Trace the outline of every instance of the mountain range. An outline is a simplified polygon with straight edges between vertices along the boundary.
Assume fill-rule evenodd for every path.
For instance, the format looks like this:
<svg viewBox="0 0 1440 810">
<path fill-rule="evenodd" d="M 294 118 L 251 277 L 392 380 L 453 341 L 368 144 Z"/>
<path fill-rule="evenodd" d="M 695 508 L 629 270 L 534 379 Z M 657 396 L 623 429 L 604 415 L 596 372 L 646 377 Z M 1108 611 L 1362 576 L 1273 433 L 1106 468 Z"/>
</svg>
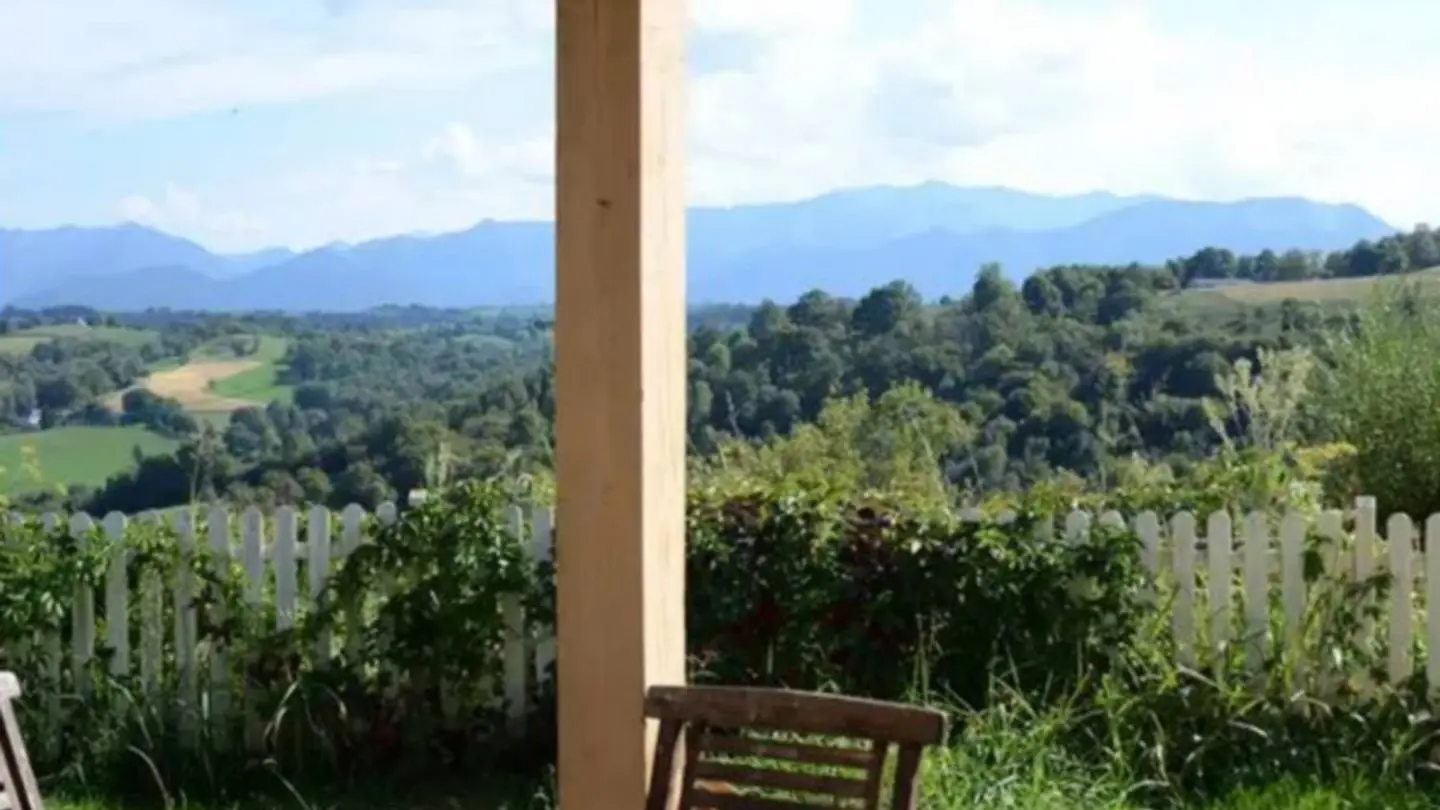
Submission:
<svg viewBox="0 0 1440 810">
<path fill-rule="evenodd" d="M 915 186 L 847 189 L 796 202 L 692 209 L 689 215 L 689 296 L 692 302 L 786 300 L 818 287 L 839 295 L 856 295 L 900 277 L 929 297 L 964 294 L 982 263 L 998 262 L 1017 280 L 1039 268 L 1062 264 L 1160 263 L 1212 245 L 1246 253 L 1270 249 L 1335 250 L 1395 232 L 1395 228 L 1356 205 L 1323 203 L 1291 197 L 1208 202 L 1097 193 L 1054 197 L 1001 188 L 970 188 L 930 182 Z M 353 311 L 386 304 L 477 306 L 545 303 L 554 299 L 552 222 L 487 220 L 461 232 L 399 236 L 298 252 L 279 247 L 241 255 L 217 254 L 189 240 L 139 225 L 0 231 L 0 303 L 29 308 L 73 304 L 113 311 L 132 311 L 155 307 L 207 310 Z"/>
</svg>

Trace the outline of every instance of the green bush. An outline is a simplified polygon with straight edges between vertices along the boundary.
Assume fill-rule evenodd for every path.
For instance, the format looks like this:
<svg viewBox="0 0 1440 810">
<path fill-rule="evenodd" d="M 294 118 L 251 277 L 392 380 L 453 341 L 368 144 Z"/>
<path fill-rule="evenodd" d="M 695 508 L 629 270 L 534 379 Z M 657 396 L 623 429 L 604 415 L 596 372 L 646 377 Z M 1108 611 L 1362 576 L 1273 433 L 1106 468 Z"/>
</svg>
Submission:
<svg viewBox="0 0 1440 810">
<path fill-rule="evenodd" d="M 278 632 L 272 585 L 254 605 L 238 560 L 217 571 L 215 559 L 203 550 L 182 558 L 174 532 L 143 520 L 130 523 L 123 543 L 131 549 L 129 621 L 133 655 L 139 657 L 138 632 L 146 618 L 142 582 L 153 576 L 163 581 L 163 597 L 156 609 L 164 635 L 160 679 L 148 685 L 137 675 L 118 678 L 107 673 L 112 651 L 101 648 L 85 671 L 75 671 L 71 656 L 71 610 L 81 589 L 96 594 L 96 638 L 104 642 L 108 620 L 100 594 L 116 545 L 101 532 L 76 540 L 65 530 L 46 530 L 36 522 L 0 526 L 0 667 L 18 672 L 27 693 L 19 707 L 38 770 L 59 784 L 152 795 L 157 789 L 203 795 L 281 784 L 279 779 L 350 779 L 382 772 L 391 776 L 493 756 L 505 742 L 500 697 L 506 629 L 500 610 L 503 599 L 518 599 L 535 626 L 552 622 L 527 545 L 509 524 L 512 491 L 496 481 L 458 486 L 408 512 L 394 526 L 369 525 L 368 542 L 337 565 L 320 609 L 301 614 L 291 628 Z M 198 705 L 186 705 L 174 634 L 176 611 L 171 586 L 183 574 L 195 581 L 196 634 L 194 656 L 200 684 L 219 654 L 230 660 L 231 694 L 248 693 L 250 721 L 222 728 Z M 324 660 L 316 652 L 322 635 L 334 639 L 334 656 Z M 51 649 L 63 651 L 52 671 Z"/>
<path fill-rule="evenodd" d="M 1361 313 L 1353 329 L 1337 335 L 1326 348 L 1328 363 L 1322 366 L 1313 400 L 1308 403 L 1309 416 L 1321 434 L 1354 447 L 1354 457 L 1339 471 L 1342 484 L 1360 494 L 1375 496 L 1384 512 L 1404 512 L 1419 520 L 1440 511 L 1440 419 L 1436 419 L 1436 403 L 1440 401 L 1440 305 L 1433 295 L 1423 294 L 1419 288 L 1402 286 L 1380 293 Z"/>
<path fill-rule="evenodd" d="M 959 521 L 952 515 L 917 515 L 900 508 L 838 500 L 814 490 L 730 492 L 717 500 L 698 492 L 689 509 L 689 631 L 697 678 L 813 689 L 825 687 L 874 697 L 899 698 L 917 687 L 976 706 L 983 705 L 992 672 L 1003 667 L 1022 689 L 1062 686 L 1108 666 L 1109 652 L 1131 635 L 1141 614 L 1139 546 L 1131 533 L 1096 528 L 1089 543 L 1066 543 L 1055 530 L 1050 541 L 1036 539 L 1039 528 L 1052 524 L 1053 515 L 1022 511 L 1011 524 Z"/>
<path fill-rule="evenodd" d="M 1219 793 L 1286 774 L 1310 777 L 1374 770 L 1407 781 L 1423 780 L 1436 725 L 1422 711 L 1428 686 L 1418 682 L 1365 699 L 1340 683 L 1317 689 L 1284 653 L 1267 658 L 1259 679 L 1239 678 L 1244 651 L 1235 644 L 1191 673 L 1176 665 L 1165 598 L 1150 602 L 1135 535 L 1096 524 L 1085 543 L 1066 542 L 1059 528 L 1070 506 L 1137 508 L 1168 503 L 1202 510 L 1275 477 L 1244 468 L 1257 457 L 1237 452 L 1189 476 L 1100 493 L 1052 487 L 987 503 L 985 520 L 961 521 L 957 513 L 788 479 L 746 489 L 742 481 L 692 489 L 688 513 L 689 627 L 694 680 L 834 690 L 873 697 L 938 701 L 957 707 L 962 727 L 986 728 L 1021 711 L 1045 718 L 1047 760 L 1071 768 L 1092 768 L 1142 784 L 1154 800 Z M 68 658 L 53 680 L 36 631 L 56 631 L 65 650 L 76 588 L 99 588 L 112 550 L 99 535 L 80 543 L 32 524 L 6 527 L 0 550 L 0 638 L 8 639 L 0 665 L 20 672 L 27 688 L 22 717 L 41 771 L 62 784 L 153 794 L 157 786 L 194 795 L 237 793 L 291 781 L 359 782 L 379 776 L 412 781 L 440 768 L 543 766 L 553 753 L 553 691 L 543 684 L 528 738 L 508 737 L 496 711 L 506 630 L 501 602 L 520 599 L 535 635 L 553 628 L 554 572 L 547 560 L 532 564 L 508 517 L 513 489 L 491 481 L 444 489 L 389 528 L 372 527 L 373 541 L 339 565 L 324 605 L 277 633 L 272 595 L 251 606 L 237 566 L 216 573 L 207 554 L 183 559 L 168 531 L 138 523 L 130 531 L 131 579 L 187 573 L 199 582 L 198 663 L 204 672 L 216 651 L 227 654 L 255 698 L 250 734 L 261 736 L 258 750 L 238 746 L 245 728 L 219 729 L 181 702 L 174 645 L 166 646 L 164 678 L 148 693 L 136 679 L 109 679 L 103 651 L 86 674 L 71 672 Z M 1309 564 L 1315 594 L 1303 658 L 1329 661 L 1345 677 L 1369 671 L 1385 658 L 1382 632 L 1355 646 L 1354 633 L 1384 605 L 1385 582 L 1328 585 L 1317 565 Z M 313 653 L 322 633 L 344 641 L 328 662 Z M 76 675 L 88 676 L 89 694 L 74 693 Z M 131 627 L 139 627 L 141 600 L 131 600 Z M 161 621 L 172 627 L 175 606 L 167 599 Z M 1011 523 L 994 519 L 1000 508 L 1016 513 Z M 985 790 L 983 779 L 962 790 Z"/>
</svg>

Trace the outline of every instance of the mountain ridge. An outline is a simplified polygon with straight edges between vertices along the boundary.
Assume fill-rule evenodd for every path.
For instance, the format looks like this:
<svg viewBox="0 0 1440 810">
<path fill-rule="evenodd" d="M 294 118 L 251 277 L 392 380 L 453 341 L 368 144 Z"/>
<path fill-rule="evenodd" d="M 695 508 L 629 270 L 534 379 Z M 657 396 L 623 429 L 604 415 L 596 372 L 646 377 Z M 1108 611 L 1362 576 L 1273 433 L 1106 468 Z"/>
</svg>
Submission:
<svg viewBox="0 0 1440 810">
<path fill-rule="evenodd" d="M 1037 269 L 1058 264 L 1154 264 L 1211 246 L 1242 252 L 1341 249 L 1397 230 L 1358 205 L 1321 203 L 1294 196 L 1216 202 L 1102 192 L 1063 196 L 1040 195 L 998 187 L 967 188 L 926 183 L 841 190 L 794 202 L 690 209 L 689 216 L 689 283 L 692 300 L 747 302 L 792 298 L 818 286 L 840 295 L 856 295 L 895 278 L 905 278 L 927 296 L 964 293 L 981 264 L 998 261 L 1017 280 Z M 554 299 L 552 222 L 485 220 L 464 230 L 430 235 L 398 235 L 298 252 L 276 247 L 237 255 L 214 254 L 193 241 L 131 223 L 107 228 L 65 227 L 40 231 L 0 230 L 0 303 L 29 307 L 75 304 L 117 311 L 162 307 L 205 310 L 358 310 L 386 304 L 466 306 L 546 303 Z"/>
</svg>

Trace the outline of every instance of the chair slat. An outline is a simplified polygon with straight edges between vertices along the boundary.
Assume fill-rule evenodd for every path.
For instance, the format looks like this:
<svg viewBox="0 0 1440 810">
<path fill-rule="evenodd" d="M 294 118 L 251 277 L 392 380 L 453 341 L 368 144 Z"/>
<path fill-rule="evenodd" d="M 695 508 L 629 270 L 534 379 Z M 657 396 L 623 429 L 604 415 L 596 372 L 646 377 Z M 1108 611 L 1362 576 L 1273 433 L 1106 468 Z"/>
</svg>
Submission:
<svg viewBox="0 0 1440 810">
<path fill-rule="evenodd" d="M 695 778 L 706 781 L 720 781 L 736 787 L 749 787 L 814 794 L 844 799 L 864 799 L 866 785 L 865 780 L 790 771 L 772 770 L 754 766 L 706 761 L 701 760 L 695 768 Z"/>
<path fill-rule="evenodd" d="M 781 799 L 697 789 L 689 794 L 688 803 L 684 806 L 689 810 L 814 810 L 817 805 Z"/>
<path fill-rule="evenodd" d="M 873 752 L 865 750 L 763 740 L 741 735 L 706 734 L 701 744 L 700 753 L 707 755 L 716 754 L 737 757 L 774 759 L 798 764 L 821 765 L 845 768 L 869 769 Z"/>
</svg>

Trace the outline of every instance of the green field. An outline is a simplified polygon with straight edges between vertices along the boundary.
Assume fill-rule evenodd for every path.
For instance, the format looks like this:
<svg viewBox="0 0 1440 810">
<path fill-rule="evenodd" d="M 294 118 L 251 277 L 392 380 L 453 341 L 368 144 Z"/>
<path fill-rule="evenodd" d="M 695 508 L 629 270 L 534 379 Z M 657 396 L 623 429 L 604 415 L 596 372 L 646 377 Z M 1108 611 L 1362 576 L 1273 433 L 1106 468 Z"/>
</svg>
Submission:
<svg viewBox="0 0 1440 810">
<path fill-rule="evenodd" d="M 1414 284 L 1426 289 L 1437 288 L 1440 284 L 1440 267 L 1405 274 L 1335 279 L 1320 279 L 1292 282 L 1277 282 L 1242 284 L 1213 288 L 1187 290 L 1179 294 L 1180 298 L 1198 302 L 1205 298 L 1249 304 L 1276 304 L 1288 299 L 1321 303 L 1356 303 L 1364 301 L 1384 289 L 1405 284 Z"/>
<path fill-rule="evenodd" d="M 174 452 L 180 443 L 138 427 L 105 427 L 71 426 L 46 431 L 0 436 L 0 492 L 34 491 L 58 484 L 100 486 L 110 476 L 133 466 L 133 450 L 137 445 L 146 456 Z M 25 447 L 33 448 L 40 475 L 38 482 L 25 468 Z"/>
<path fill-rule="evenodd" d="M 257 352 L 241 359 L 256 361 L 262 364 L 210 383 L 210 390 L 216 395 L 231 399 L 252 401 L 259 405 L 264 405 L 274 401 L 288 402 L 294 390 L 280 381 L 279 376 L 283 370 L 281 363 L 289 344 L 283 337 L 263 335 Z"/>
<path fill-rule="evenodd" d="M 271 362 L 216 381 L 211 384 L 211 390 L 216 394 L 225 398 L 248 400 L 264 405 L 274 401 L 288 401 L 293 392 L 291 387 L 282 383 L 278 378 L 282 369 Z"/>
<path fill-rule="evenodd" d="M 36 345 L 59 338 L 76 338 L 93 341 L 105 341 L 135 346 L 150 342 L 157 337 L 155 331 L 106 326 L 90 327 L 75 324 L 36 327 L 0 336 L 0 354 L 29 354 Z"/>
<path fill-rule="evenodd" d="M 231 412 L 241 408 L 262 407 L 274 401 L 288 401 L 293 391 L 278 380 L 289 343 L 284 337 L 261 334 L 258 349 L 253 353 L 243 353 L 250 348 L 246 344 L 238 354 L 234 336 L 219 338 L 195 349 L 183 363 L 168 361 L 152 368 L 148 377 L 136 384 L 163 396 L 175 399 L 193 416 L 220 429 L 225 428 Z M 108 399 L 111 409 L 119 409 L 122 390 Z M 252 335 L 239 336 L 242 343 L 248 343 Z"/>
</svg>

